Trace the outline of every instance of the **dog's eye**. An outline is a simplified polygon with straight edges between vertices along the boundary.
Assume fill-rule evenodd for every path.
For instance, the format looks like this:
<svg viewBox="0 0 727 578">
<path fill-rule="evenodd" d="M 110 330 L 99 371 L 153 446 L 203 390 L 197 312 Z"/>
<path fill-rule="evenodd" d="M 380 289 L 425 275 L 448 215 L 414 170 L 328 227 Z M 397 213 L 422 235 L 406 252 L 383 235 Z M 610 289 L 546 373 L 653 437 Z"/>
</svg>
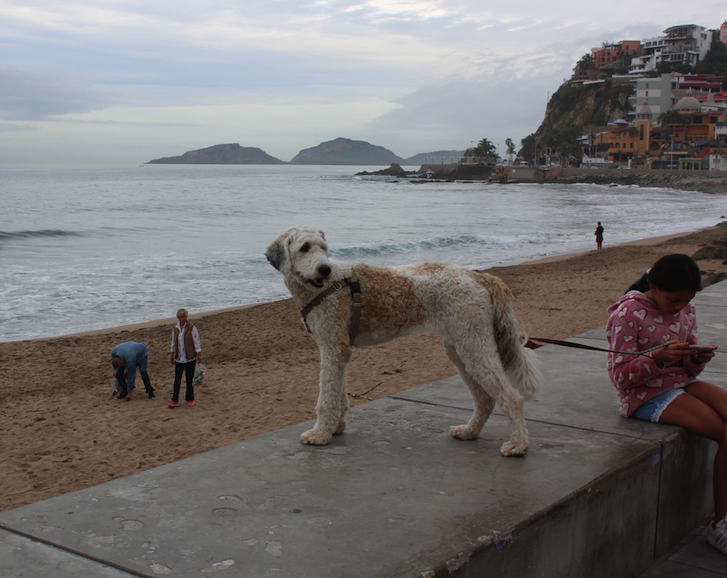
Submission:
<svg viewBox="0 0 727 578">
<path fill-rule="evenodd" d="M 308 252 L 310 248 L 310 244 L 309 243 L 305 243 L 304 246 L 303 244 L 299 250 L 301 252 Z"/>
</svg>

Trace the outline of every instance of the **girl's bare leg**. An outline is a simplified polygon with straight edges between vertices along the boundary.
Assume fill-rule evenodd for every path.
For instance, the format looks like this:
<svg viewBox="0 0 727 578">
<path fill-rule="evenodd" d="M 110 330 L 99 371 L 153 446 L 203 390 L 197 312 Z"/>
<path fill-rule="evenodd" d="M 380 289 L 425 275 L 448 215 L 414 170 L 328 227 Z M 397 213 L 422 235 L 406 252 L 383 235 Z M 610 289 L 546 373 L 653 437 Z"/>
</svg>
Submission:
<svg viewBox="0 0 727 578">
<path fill-rule="evenodd" d="M 681 426 L 696 434 L 714 441 L 718 443 L 718 450 L 714 460 L 713 473 L 713 479 L 715 510 L 715 522 L 727 517 L 727 391 L 711 383 L 697 381 L 689 385 L 686 389 L 686 393 L 675 398 L 663 412 L 660 417 L 659 423 Z"/>
</svg>

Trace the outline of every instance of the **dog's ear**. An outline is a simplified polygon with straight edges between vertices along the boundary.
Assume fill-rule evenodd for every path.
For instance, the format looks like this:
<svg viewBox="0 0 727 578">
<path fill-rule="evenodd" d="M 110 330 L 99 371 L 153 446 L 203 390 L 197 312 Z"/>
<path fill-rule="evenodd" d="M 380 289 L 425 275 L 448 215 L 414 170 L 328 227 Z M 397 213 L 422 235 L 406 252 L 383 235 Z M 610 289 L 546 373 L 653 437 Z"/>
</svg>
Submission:
<svg viewBox="0 0 727 578">
<path fill-rule="evenodd" d="M 280 271 L 286 259 L 284 242 L 285 238 L 282 235 L 268 246 L 265 255 L 271 265 L 276 269 Z"/>
</svg>

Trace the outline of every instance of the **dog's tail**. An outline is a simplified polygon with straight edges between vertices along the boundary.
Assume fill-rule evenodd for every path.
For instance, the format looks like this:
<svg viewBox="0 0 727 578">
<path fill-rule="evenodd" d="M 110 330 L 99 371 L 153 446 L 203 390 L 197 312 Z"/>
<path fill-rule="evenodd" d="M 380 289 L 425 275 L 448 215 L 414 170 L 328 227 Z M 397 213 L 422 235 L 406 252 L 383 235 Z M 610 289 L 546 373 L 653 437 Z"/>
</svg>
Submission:
<svg viewBox="0 0 727 578">
<path fill-rule="evenodd" d="M 486 286 L 491 297 L 494 313 L 493 318 L 495 337 L 501 361 L 506 374 L 512 385 L 518 389 L 525 399 L 530 399 L 540 387 L 542 380 L 539 361 L 534 351 L 525 347 L 528 339 L 524 331 L 520 328 L 512 306 L 513 295 L 509 288 L 502 280 L 497 277 L 487 274 L 481 274 L 480 282 Z"/>
</svg>

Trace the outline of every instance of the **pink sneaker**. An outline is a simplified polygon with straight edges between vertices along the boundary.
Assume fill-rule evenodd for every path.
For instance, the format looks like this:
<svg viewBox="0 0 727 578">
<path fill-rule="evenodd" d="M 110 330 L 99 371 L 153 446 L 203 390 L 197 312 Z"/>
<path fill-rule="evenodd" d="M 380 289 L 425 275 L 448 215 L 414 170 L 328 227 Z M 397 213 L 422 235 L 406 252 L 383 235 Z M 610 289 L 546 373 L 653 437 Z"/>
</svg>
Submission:
<svg viewBox="0 0 727 578">
<path fill-rule="evenodd" d="M 171 401 L 170 401 L 168 405 L 170 408 L 174 408 L 179 406 L 180 405 L 179 402 Z"/>
<path fill-rule="evenodd" d="M 724 519 L 714 524 L 710 525 L 706 535 L 707 542 L 724 554 L 727 555 L 727 523 Z"/>
<path fill-rule="evenodd" d="M 190 406 L 194 406 L 195 402 L 194 400 L 190 400 L 192 401 L 187 401 L 187 405 Z"/>
</svg>

